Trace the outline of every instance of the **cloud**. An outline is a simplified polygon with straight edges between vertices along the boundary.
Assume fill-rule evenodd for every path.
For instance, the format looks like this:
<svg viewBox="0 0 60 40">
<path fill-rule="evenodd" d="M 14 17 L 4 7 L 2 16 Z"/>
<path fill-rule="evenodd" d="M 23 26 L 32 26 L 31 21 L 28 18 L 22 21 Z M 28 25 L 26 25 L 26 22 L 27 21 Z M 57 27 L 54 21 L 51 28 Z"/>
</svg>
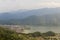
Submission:
<svg viewBox="0 0 60 40">
<path fill-rule="evenodd" d="M 37 6 L 44 7 L 50 7 L 48 8 L 54 7 L 52 8 L 56 7 L 60 7 L 60 3 L 54 2 L 41 2 L 43 3 L 38 3 Z"/>
<path fill-rule="evenodd" d="M 45 1 L 35 0 L 0 0 L 0 11 L 8 11 L 12 10 L 25 9 L 32 9 L 41 8 L 50 7 L 48 8 L 54 7 L 52 8 L 56 7 L 60 7 L 60 3 L 58 2 L 53 1 L 49 1 L 49 2 L 46 0 L 46 3 Z"/>
</svg>

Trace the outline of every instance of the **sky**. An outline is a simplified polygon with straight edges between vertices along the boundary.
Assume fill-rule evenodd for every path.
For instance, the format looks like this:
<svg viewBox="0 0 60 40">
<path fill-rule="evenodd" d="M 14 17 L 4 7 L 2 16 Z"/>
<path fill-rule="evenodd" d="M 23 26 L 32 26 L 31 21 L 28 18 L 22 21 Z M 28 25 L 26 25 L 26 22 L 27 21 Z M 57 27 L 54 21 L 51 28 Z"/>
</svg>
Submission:
<svg viewBox="0 0 60 40">
<path fill-rule="evenodd" d="M 0 0 L 0 12 L 3 11 L 8 11 L 21 9 L 34 9 L 45 8 L 49 8 L 60 7 L 60 0 Z"/>
</svg>

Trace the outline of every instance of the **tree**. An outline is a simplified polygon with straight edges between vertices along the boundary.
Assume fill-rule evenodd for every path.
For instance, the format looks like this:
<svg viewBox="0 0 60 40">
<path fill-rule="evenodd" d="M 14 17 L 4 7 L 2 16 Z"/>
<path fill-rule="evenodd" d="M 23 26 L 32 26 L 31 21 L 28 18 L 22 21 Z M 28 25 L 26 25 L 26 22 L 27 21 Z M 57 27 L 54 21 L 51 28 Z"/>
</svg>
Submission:
<svg viewBox="0 0 60 40">
<path fill-rule="evenodd" d="M 41 33 L 39 32 L 35 32 L 33 33 L 29 33 L 29 36 L 36 37 L 42 36 L 41 35 Z"/>
<path fill-rule="evenodd" d="M 43 36 L 55 36 L 55 33 L 51 31 L 47 31 L 49 32 L 43 33 Z"/>
<path fill-rule="evenodd" d="M 19 37 L 17 33 L 10 30 L 6 30 L 8 29 L 2 28 L 0 26 L 0 40 L 24 40 L 20 37 Z"/>
</svg>

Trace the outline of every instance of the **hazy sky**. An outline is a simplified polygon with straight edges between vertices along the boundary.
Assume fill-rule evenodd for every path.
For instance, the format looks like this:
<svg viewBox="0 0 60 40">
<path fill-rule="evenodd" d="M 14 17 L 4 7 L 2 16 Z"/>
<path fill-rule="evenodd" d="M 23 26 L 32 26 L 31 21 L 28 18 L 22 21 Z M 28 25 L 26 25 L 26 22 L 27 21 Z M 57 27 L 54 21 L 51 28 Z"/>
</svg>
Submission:
<svg viewBox="0 0 60 40">
<path fill-rule="evenodd" d="M 20 9 L 31 9 L 42 8 L 49 7 L 47 8 L 56 7 L 60 7 L 60 0 L 0 0 L 0 11 L 6 11 L 13 10 L 17 9 L 15 10 Z"/>
</svg>

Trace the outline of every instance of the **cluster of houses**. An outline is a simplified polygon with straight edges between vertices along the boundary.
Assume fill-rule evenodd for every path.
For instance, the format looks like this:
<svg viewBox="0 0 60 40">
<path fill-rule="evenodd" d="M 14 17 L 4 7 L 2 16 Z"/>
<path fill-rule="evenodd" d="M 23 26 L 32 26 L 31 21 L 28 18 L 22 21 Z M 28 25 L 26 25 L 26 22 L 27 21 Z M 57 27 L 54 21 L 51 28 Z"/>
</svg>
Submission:
<svg viewBox="0 0 60 40">
<path fill-rule="evenodd" d="M 18 33 L 28 33 L 30 29 L 30 28 L 24 25 L 0 25 L 1 26 L 7 28 L 5 29 L 9 29 L 17 32 Z"/>
</svg>

